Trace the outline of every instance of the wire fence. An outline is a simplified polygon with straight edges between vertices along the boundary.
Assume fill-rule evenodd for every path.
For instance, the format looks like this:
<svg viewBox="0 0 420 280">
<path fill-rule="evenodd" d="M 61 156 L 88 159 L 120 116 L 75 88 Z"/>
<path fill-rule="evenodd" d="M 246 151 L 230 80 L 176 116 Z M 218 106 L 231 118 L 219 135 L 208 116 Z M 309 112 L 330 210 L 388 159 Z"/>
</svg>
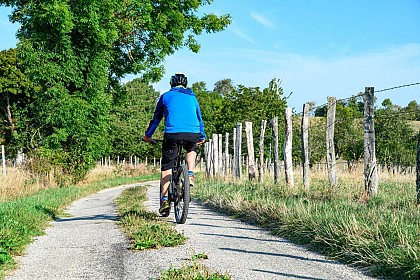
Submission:
<svg viewBox="0 0 420 280">
<path fill-rule="evenodd" d="M 349 171 L 352 164 L 359 165 L 362 161 L 364 168 L 365 184 L 377 185 L 377 174 L 375 179 L 373 173 L 388 171 L 394 174 L 414 174 L 415 171 L 419 172 L 418 167 L 416 170 L 416 159 L 418 164 L 419 158 L 412 157 L 412 161 L 402 158 L 396 158 L 392 161 L 391 157 L 387 158 L 383 156 L 377 161 L 374 147 L 378 144 L 375 139 L 375 133 L 373 121 L 377 113 L 380 114 L 379 124 L 389 121 L 389 123 L 407 116 L 420 113 L 420 108 L 402 110 L 400 107 L 392 107 L 388 112 L 385 108 L 374 111 L 374 93 L 373 88 L 366 88 L 365 92 L 349 97 L 336 100 L 334 97 L 330 97 L 328 103 L 312 108 L 306 112 L 294 114 L 295 121 L 286 119 L 285 124 L 292 124 L 292 130 L 299 133 L 300 138 L 305 133 L 318 129 L 323 130 L 323 135 L 318 133 L 314 136 L 310 133 L 312 145 L 308 148 L 312 151 L 309 160 L 312 168 L 322 169 L 330 174 L 339 165 L 343 166 L 347 165 Z M 212 145 L 211 140 L 206 150 L 206 162 L 209 166 L 206 169 L 209 176 L 214 176 L 218 174 L 224 174 L 227 172 L 218 170 L 228 168 L 234 176 L 238 176 L 235 168 L 241 168 L 233 165 L 229 166 L 229 150 L 225 151 L 226 156 L 222 156 L 221 146 L 226 145 Z M 301 147 L 295 148 L 291 143 L 287 144 L 286 141 L 290 141 L 287 135 L 292 132 L 285 126 L 284 145 L 281 151 L 283 154 L 283 159 L 282 163 L 277 165 L 282 167 L 285 172 L 294 168 L 305 168 L 305 159 L 296 162 L 292 165 L 286 166 L 287 158 L 297 154 L 295 150 L 302 149 L 298 152 L 303 155 L 307 147 L 303 147 L 303 140 L 301 139 Z M 363 98 L 362 103 L 353 115 L 348 115 L 336 117 L 336 106 L 338 102 L 345 102 L 355 98 Z M 414 130 L 411 135 L 400 135 L 394 139 L 384 139 L 387 141 L 396 141 L 398 147 L 394 148 L 397 150 L 403 146 L 408 146 L 414 150 L 410 151 L 411 155 L 416 154 L 415 149 L 420 150 Z M 352 158 L 335 154 L 334 146 L 339 146 L 344 144 L 348 145 L 347 150 L 352 145 L 361 145 L 362 151 L 357 155 Z M 302 124 L 298 129 L 296 117 L 308 117 L 310 112 L 322 108 L 326 117 L 314 118 L 312 124 L 305 127 Z M 336 130 L 335 125 L 343 127 L 343 126 L 352 127 L 353 131 L 348 132 L 343 141 L 348 143 L 339 143 L 335 142 L 334 131 L 330 137 L 327 130 Z M 258 165 L 265 165 L 266 169 L 272 170 L 271 157 L 274 157 L 272 146 L 276 141 L 270 143 L 269 163 L 265 162 L 259 162 Z M 420 85 L 420 83 L 413 83 L 380 90 L 379 92 L 389 91 L 407 87 Z M 244 150 L 249 146 L 248 137 L 244 138 L 240 137 L 240 149 Z M 253 159 L 249 162 L 250 158 L 241 160 L 231 159 L 233 163 L 245 162 L 250 165 L 256 165 Z M 317 160 L 311 160 L 317 149 L 325 155 L 319 156 Z M 238 152 L 235 138 L 231 146 L 234 150 L 234 154 Z M 248 150 L 244 155 L 253 154 L 252 158 L 255 158 L 254 152 Z M 247 165 L 245 170 L 256 170 Z M 333 109 L 333 119 L 330 118 L 330 113 Z M 366 191 L 370 191 L 370 187 L 366 185 Z M 289 176 L 293 179 L 293 175 L 286 174 L 286 178 Z M 233 156 L 235 157 L 241 157 L 241 153 Z M 338 181 L 335 177 L 330 183 Z M 393 130 L 392 126 L 384 129 Z M 219 151 L 212 150 L 215 146 Z M 273 120 L 267 122 L 273 125 Z M 219 134 L 216 139 L 223 136 Z M 212 157 L 217 154 L 216 159 Z M 265 145 L 264 149 L 268 149 Z M 323 166 L 327 168 L 320 168 Z M 371 190 L 375 191 L 373 187 Z"/>
</svg>

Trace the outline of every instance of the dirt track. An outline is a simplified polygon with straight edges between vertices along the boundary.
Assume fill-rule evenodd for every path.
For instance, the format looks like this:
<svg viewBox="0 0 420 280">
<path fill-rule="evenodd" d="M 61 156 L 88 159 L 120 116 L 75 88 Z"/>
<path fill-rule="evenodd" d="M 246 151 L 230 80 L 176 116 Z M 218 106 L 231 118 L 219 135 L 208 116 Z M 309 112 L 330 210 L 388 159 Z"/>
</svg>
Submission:
<svg viewBox="0 0 420 280">
<path fill-rule="evenodd" d="M 265 231 L 219 214 L 192 202 L 188 219 L 185 225 L 176 225 L 178 230 L 184 233 L 188 238 L 188 242 L 184 245 L 173 248 L 166 248 L 141 252 L 134 252 L 129 249 L 129 243 L 116 223 L 117 218 L 113 201 L 125 189 L 131 185 L 105 190 L 75 202 L 67 211 L 71 216 L 54 221 L 46 231 L 45 235 L 38 238 L 29 246 L 24 256 L 19 259 L 20 269 L 5 279 L 149 279 L 158 278 L 160 270 L 186 263 L 195 254 L 206 253 L 210 259 L 201 261 L 212 270 L 230 274 L 233 279 L 308 279 L 312 280 L 327 279 L 372 279 L 351 268 L 326 259 L 322 256 L 310 252 L 283 239 L 272 236 Z M 150 199 L 147 205 L 154 212 L 158 207 L 158 182 L 148 182 L 149 187 L 148 194 Z M 172 213 L 168 222 L 174 223 Z"/>
</svg>

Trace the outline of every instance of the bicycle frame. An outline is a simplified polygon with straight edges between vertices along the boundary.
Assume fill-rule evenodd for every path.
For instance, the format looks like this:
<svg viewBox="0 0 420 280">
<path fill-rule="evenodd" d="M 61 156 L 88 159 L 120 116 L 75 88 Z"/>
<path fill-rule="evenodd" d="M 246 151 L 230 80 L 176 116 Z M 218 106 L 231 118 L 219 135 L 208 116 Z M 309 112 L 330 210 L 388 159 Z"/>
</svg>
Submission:
<svg viewBox="0 0 420 280">
<path fill-rule="evenodd" d="M 181 224 L 185 223 L 187 218 L 190 199 L 190 185 L 189 178 L 188 169 L 187 165 L 181 163 L 183 156 L 183 149 L 184 141 L 180 141 L 178 144 L 178 150 L 176 158 L 174 165 L 172 169 L 172 174 L 169 185 L 168 190 L 168 198 L 169 202 L 174 203 L 173 208 L 174 206 L 175 218 L 177 223 Z M 161 213 L 162 217 L 166 217 L 170 215 L 170 210 Z M 153 140 L 156 141 L 162 142 L 162 140 Z"/>
<path fill-rule="evenodd" d="M 179 185 L 179 179 L 180 175 L 178 172 L 178 168 L 181 164 L 182 157 L 183 151 L 183 143 L 182 141 L 178 144 L 178 148 L 177 157 L 174 165 L 172 168 L 172 174 L 170 183 L 169 188 L 169 193 L 168 193 L 170 202 L 174 202 L 175 201 L 176 187 L 180 186 Z"/>
</svg>

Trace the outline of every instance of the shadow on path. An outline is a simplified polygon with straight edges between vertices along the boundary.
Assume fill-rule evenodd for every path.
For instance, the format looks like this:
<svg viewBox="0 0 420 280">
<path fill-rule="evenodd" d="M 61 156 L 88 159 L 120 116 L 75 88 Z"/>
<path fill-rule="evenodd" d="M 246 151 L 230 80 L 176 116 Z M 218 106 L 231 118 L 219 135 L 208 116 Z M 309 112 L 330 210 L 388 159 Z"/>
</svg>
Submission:
<svg viewBox="0 0 420 280">
<path fill-rule="evenodd" d="M 250 251 L 238 249 L 230 248 L 219 248 L 222 250 L 237 252 L 241 253 L 256 254 L 266 255 L 278 257 L 284 257 L 288 258 L 301 260 L 306 261 L 310 261 L 315 262 L 326 263 L 335 264 L 338 262 L 320 259 L 316 259 L 303 257 L 285 254 L 277 253 L 264 252 Z"/>
<path fill-rule="evenodd" d="M 77 221 L 96 220 L 104 220 L 115 221 L 119 220 L 119 217 L 116 215 L 99 214 L 97 215 L 86 216 L 74 217 L 67 218 L 67 217 L 62 218 L 58 218 L 53 221 L 57 222 L 64 222 Z"/>
<path fill-rule="evenodd" d="M 267 239 L 261 239 L 252 237 L 244 236 L 231 235 L 223 234 L 202 233 L 201 233 L 202 235 L 213 236 L 217 236 L 230 238 L 241 239 L 253 240 L 257 241 L 270 242 L 278 243 L 277 242 L 281 243 L 285 243 L 294 244 L 286 240 Z"/>
<path fill-rule="evenodd" d="M 292 274 L 278 272 L 255 269 L 252 269 L 253 271 L 267 273 L 282 276 L 284 276 L 288 278 L 304 279 L 309 280 L 326 280 L 323 278 L 317 278 L 305 276 L 296 275 Z"/>
</svg>

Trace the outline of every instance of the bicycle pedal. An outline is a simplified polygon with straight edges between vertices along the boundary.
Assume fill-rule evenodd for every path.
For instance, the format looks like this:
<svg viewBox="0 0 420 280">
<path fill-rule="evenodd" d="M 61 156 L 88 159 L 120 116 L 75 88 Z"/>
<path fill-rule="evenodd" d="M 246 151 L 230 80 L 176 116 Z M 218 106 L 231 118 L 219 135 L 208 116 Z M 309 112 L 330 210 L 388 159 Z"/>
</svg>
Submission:
<svg viewBox="0 0 420 280">
<path fill-rule="evenodd" d="M 160 212 L 160 217 L 168 217 L 170 215 L 170 211 L 165 211 L 161 213 Z"/>
</svg>

